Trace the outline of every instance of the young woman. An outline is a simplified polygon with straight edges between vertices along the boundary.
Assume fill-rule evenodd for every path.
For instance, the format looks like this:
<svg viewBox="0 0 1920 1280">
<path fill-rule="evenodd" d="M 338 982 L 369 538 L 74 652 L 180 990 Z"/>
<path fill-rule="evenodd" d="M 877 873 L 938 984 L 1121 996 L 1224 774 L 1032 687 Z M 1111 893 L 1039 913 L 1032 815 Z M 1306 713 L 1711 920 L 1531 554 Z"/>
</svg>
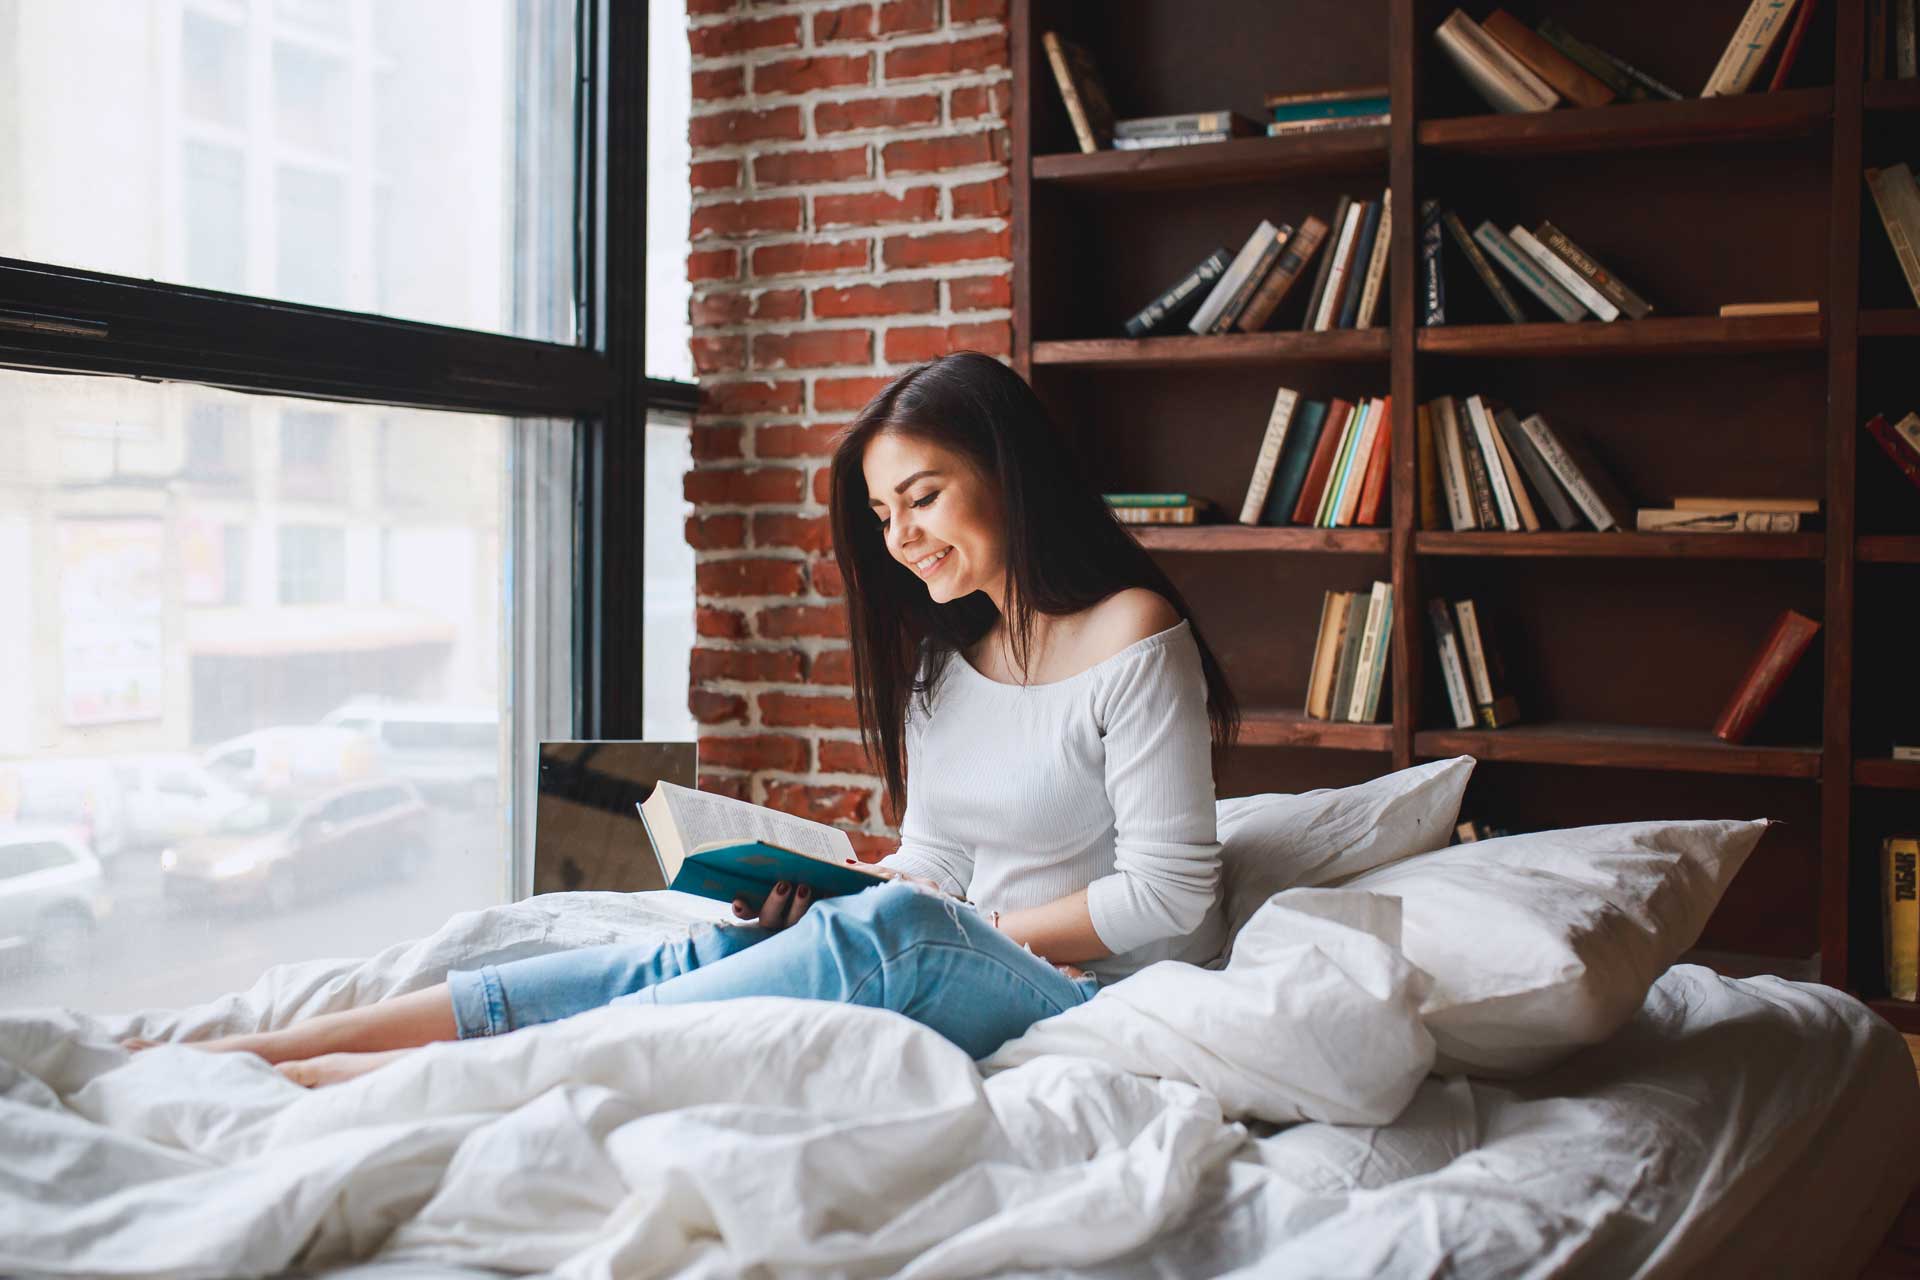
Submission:
<svg viewBox="0 0 1920 1280">
<path fill-rule="evenodd" d="M 853 675 L 864 745 L 881 768 L 889 811 L 900 813 L 901 847 L 877 865 L 897 882 L 814 903 L 807 885 L 778 884 L 763 903 L 734 902 L 747 924 L 705 927 L 663 944 L 613 944 L 450 973 L 446 983 L 385 1001 L 199 1047 L 259 1053 L 303 1085 L 348 1079 L 427 1042 L 505 1033 L 619 1001 L 683 1003 L 772 994 L 886 1006 L 932 1027 L 977 1058 L 1146 964 L 1169 958 L 1204 963 L 1223 945 L 1210 745 L 1233 740 L 1239 719 L 1231 691 L 1171 582 L 1110 513 L 1024 380 L 993 358 L 965 351 L 916 366 L 889 383 L 840 437 L 831 466 L 831 521 L 850 623 Z"/>
</svg>

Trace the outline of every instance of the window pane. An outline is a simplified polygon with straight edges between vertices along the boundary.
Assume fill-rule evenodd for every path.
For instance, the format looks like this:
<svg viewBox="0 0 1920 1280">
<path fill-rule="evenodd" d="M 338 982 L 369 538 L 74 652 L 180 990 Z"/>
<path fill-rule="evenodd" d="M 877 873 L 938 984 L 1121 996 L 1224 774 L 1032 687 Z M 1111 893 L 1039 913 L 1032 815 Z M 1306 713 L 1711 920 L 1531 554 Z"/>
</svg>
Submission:
<svg viewBox="0 0 1920 1280">
<path fill-rule="evenodd" d="M 0 579 L 11 587 L 0 629 L 0 1007 L 59 1002 L 99 1010 L 181 1005 L 247 986 L 271 963 L 322 956 L 365 955 L 509 896 L 508 782 L 516 754 L 506 710 L 515 667 L 507 576 L 518 517 L 509 499 L 515 456 L 558 426 L 474 415 L 305 402 L 173 384 L 0 372 Z M 407 486 L 396 503 L 377 472 L 437 457 L 433 486 Z M 557 581 L 570 581 L 570 563 L 553 561 Z"/>
<path fill-rule="evenodd" d="M 695 378 L 690 348 L 689 309 L 692 289 L 685 273 L 691 200 L 689 125 L 691 101 L 690 57 L 684 4 L 654 4 L 649 11 L 648 125 L 647 296 L 645 363 L 648 377 L 690 381 Z"/>
<path fill-rule="evenodd" d="M 62 0 L 0 6 L 0 49 L 7 50 L 8 92 L 0 95 L 1 256 L 562 342 L 576 340 L 573 275 L 575 0 L 251 0 L 185 6 L 172 0 Z"/>
<path fill-rule="evenodd" d="M 690 656 L 694 641 L 694 556 L 686 535 L 686 522 L 694 510 L 684 497 L 683 480 L 692 464 L 690 426 L 684 417 L 656 414 L 647 423 L 646 491 L 643 606 L 645 631 L 643 705 L 643 736 L 650 740 L 693 741 L 698 729 L 688 707 Z"/>
</svg>

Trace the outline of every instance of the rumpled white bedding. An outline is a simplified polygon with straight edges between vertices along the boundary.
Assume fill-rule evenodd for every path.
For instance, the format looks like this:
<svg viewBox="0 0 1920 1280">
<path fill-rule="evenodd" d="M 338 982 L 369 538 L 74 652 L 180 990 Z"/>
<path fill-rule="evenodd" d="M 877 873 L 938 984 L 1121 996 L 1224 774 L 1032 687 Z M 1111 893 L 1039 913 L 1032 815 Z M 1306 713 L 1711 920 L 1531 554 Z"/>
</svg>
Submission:
<svg viewBox="0 0 1920 1280">
<path fill-rule="evenodd" d="M 1850 1194 L 1771 1241 L 1747 1222 L 1832 1164 L 1884 1158 L 1916 1142 L 1914 1075 L 1899 1037 L 1849 996 L 1768 978 L 1734 983 L 1692 966 L 1670 970 L 1622 1035 L 1541 1077 L 1498 1085 L 1425 1076 L 1433 1048 L 1414 1016 L 1425 977 L 1398 956 L 1392 900 L 1335 891 L 1292 891 L 1257 914 L 1227 970 L 1153 965 L 976 1064 L 934 1032 L 888 1011 L 769 997 L 699 1006 L 609 1008 L 491 1040 L 437 1045 L 349 1084 L 307 1092 L 255 1059 L 168 1046 L 128 1059 L 118 1037 L 189 1038 L 266 1026 L 432 984 L 449 969 L 607 941 L 656 939 L 714 914 L 678 894 L 561 894 L 456 917 L 434 937 L 360 961 L 315 962 L 272 969 L 248 992 L 186 1010 L 103 1019 L 54 1010 L 0 1015 L 0 1274 L 228 1276 L 335 1267 L 360 1275 L 458 1274 L 464 1268 L 574 1276 L 1007 1275 L 1197 1276 L 1680 1275 L 1756 1241 L 1770 1267 L 1800 1248 L 1819 1260 L 1866 1210 Z M 1295 1115 L 1392 1123 L 1275 1123 Z"/>
</svg>

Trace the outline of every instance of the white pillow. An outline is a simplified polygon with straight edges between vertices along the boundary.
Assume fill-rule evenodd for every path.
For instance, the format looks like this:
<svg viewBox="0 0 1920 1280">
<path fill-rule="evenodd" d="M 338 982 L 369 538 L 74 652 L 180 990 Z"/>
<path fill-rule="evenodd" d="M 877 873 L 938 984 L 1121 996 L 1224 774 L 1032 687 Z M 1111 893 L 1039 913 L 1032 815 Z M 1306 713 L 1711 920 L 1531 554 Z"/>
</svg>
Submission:
<svg viewBox="0 0 1920 1280">
<path fill-rule="evenodd" d="M 1402 770 L 1346 788 L 1322 789 L 1298 795 L 1271 793 L 1216 801 L 1217 838 L 1221 844 L 1221 877 L 1227 941 L 1213 967 L 1225 964 L 1235 937 L 1251 917 L 1275 894 L 1291 888 L 1321 886 L 1409 856 L 1446 847 L 1475 759 L 1464 755 Z"/>
<path fill-rule="evenodd" d="M 1440 1049 L 1435 1071 L 1500 1077 L 1536 1072 L 1578 1048 L 1606 1040 L 1639 1009 L 1652 982 L 1697 940 L 1714 907 L 1768 825 L 1765 819 L 1642 822 L 1550 831 L 1463 844 L 1372 870 L 1344 882 L 1342 888 L 1399 896 L 1403 904 L 1402 946 L 1407 959 L 1435 980 L 1421 1012 Z"/>
</svg>

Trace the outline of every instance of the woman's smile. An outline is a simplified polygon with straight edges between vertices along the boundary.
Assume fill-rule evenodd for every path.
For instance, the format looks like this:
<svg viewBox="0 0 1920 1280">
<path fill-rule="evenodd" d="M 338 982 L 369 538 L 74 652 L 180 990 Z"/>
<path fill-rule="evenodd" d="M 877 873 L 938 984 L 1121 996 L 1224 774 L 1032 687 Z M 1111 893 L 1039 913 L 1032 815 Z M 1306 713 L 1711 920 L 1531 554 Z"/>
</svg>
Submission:
<svg viewBox="0 0 1920 1280">
<path fill-rule="evenodd" d="M 930 556 L 914 562 L 913 568 L 924 578 L 932 576 L 947 559 L 952 549 L 948 547 Z"/>
</svg>

